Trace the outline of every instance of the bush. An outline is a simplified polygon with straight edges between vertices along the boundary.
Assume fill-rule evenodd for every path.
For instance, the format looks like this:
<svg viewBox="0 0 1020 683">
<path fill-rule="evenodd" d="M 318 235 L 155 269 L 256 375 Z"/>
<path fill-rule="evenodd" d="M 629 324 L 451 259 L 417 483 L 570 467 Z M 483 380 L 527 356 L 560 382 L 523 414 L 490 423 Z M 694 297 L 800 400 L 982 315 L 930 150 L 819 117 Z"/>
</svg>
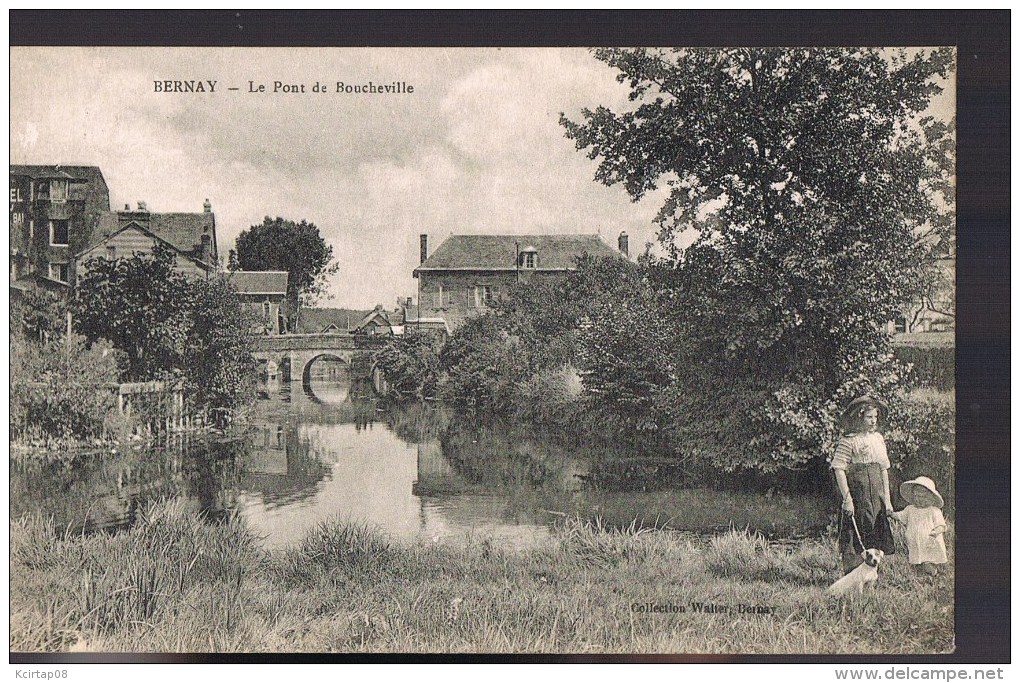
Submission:
<svg viewBox="0 0 1020 683">
<path fill-rule="evenodd" d="M 507 416 L 510 412 L 520 384 L 528 378 L 534 370 L 527 347 L 520 338 L 501 329 L 495 317 L 492 313 L 468 320 L 445 345 L 440 356 L 440 366 L 443 372 L 439 387 L 440 397 L 459 409 Z"/>
<path fill-rule="evenodd" d="M 69 339 L 36 343 L 20 335 L 14 335 L 11 340 L 10 438 L 19 440 L 90 439 L 103 436 L 104 422 L 110 414 L 116 411 L 116 396 L 106 384 L 117 382 L 120 357 L 108 344 L 86 345 L 83 337 L 74 335 Z"/>
<path fill-rule="evenodd" d="M 568 423 L 576 411 L 579 404 L 578 400 L 583 390 L 581 379 L 576 370 L 569 365 L 558 369 L 541 371 L 520 383 L 515 400 L 514 416 L 521 420 L 554 426 L 562 426 Z"/>
<path fill-rule="evenodd" d="M 931 388 L 943 391 L 951 391 L 955 386 L 955 347 L 894 346 L 894 351 L 896 358 L 911 367 L 909 375 L 910 383 L 914 386 Z"/>
<path fill-rule="evenodd" d="M 373 359 L 377 367 L 384 372 L 387 386 L 386 396 L 398 400 L 436 398 L 439 378 L 439 360 L 442 341 L 435 334 L 407 331 L 404 335 L 392 337 L 384 347 L 375 353 Z"/>
<path fill-rule="evenodd" d="M 891 423 L 885 434 L 888 446 L 892 469 L 890 479 L 894 501 L 899 500 L 898 487 L 900 483 L 923 475 L 933 479 L 945 501 L 945 512 L 951 517 L 955 511 L 955 396 L 953 392 L 938 392 L 931 390 L 911 390 L 900 397 L 891 413 Z"/>
</svg>

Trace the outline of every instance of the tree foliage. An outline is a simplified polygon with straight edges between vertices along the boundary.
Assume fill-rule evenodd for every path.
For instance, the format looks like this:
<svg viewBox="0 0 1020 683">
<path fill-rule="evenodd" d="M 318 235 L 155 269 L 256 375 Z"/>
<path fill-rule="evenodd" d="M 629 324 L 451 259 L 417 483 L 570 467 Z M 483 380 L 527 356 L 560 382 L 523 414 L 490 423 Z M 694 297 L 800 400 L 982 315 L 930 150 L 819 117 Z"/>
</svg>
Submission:
<svg viewBox="0 0 1020 683">
<path fill-rule="evenodd" d="M 390 395 L 398 401 L 413 399 L 421 400 L 436 397 L 439 377 L 439 355 L 443 340 L 428 332 L 419 333 L 410 330 L 399 336 L 392 337 L 385 346 L 374 354 L 374 361 L 377 367 L 385 373 Z"/>
<path fill-rule="evenodd" d="M 68 308 L 66 298 L 41 290 L 30 290 L 19 294 L 11 299 L 11 334 L 20 336 L 32 341 L 41 343 L 62 338 L 66 330 L 66 315 Z"/>
<path fill-rule="evenodd" d="M 74 327 L 91 342 L 104 338 L 127 355 L 127 364 L 123 381 L 145 381 L 174 378 L 183 375 L 186 369 L 185 354 L 190 324 L 190 287 L 187 279 L 175 269 L 175 255 L 168 248 L 158 245 L 152 256 L 136 254 L 131 257 L 114 259 L 97 258 L 86 262 L 87 272 L 78 279 L 72 305 Z"/>
<path fill-rule="evenodd" d="M 925 113 L 953 66 L 952 50 L 898 51 L 805 48 L 801 49 L 596 50 L 595 56 L 618 71 L 617 80 L 629 86 L 633 109 L 616 113 L 603 106 L 584 111 L 582 123 L 560 118 L 570 138 L 599 163 L 595 179 L 607 185 L 622 184 L 635 201 L 662 187 L 669 193 L 658 215 L 663 256 L 650 274 L 659 310 L 671 321 L 671 358 L 652 362 L 673 375 L 660 404 L 678 447 L 706 453 L 721 466 L 769 469 L 800 466 L 815 456 L 832 435 L 839 406 L 858 391 L 888 392 L 898 379 L 883 326 L 903 303 L 920 299 L 936 276 L 934 261 L 952 238 L 954 153 L 953 125 Z"/>
<path fill-rule="evenodd" d="M 233 269 L 254 270 L 279 270 L 289 272 L 287 297 L 292 309 L 296 312 L 299 301 L 306 299 L 310 300 L 324 292 L 329 278 L 337 273 L 339 266 L 333 260 L 333 248 L 325 242 L 316 226 L 303 220 L 299 223 L 278 217 L 272 218 L 266 216 L 262 224 L 254 225 L 240 234 L 236 241 L 236 259 L 232 260 Z"/>
<path fill-rule="evenodd" d="M 234 408 L 251 396 L 250 384 L 254 379 L 256 362 L 252 353 L 251 320 L 226 282 L 216 279 L 206 280 L 190 279 L 175 270 L 175 256 L 169 249 L 158 247 L 151 256 L 136 254 L 129 258 L 91 260 L 86 265 L 87 272 L 79 279 L 72 305 L 75 328 L 91 343 L 105 339 L 126 355 L 126 367 L 121 379 L 127 381 L 174 380 L 184 383 L 189 401 L 204 409 Z"/>
</svg>

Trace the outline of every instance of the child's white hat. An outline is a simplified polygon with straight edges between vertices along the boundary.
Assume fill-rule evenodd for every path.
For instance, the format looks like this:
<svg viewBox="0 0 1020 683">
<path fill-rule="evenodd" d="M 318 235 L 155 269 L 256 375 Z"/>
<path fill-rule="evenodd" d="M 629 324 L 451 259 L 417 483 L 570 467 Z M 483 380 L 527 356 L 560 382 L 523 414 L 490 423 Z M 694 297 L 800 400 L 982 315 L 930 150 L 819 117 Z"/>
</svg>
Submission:
<svg viewBox="0 0 1020 683">
<path fill-rule="evenodd" d="M 900 485 L 900 494 L 909 504 L 915 504 L 915 494 L 920 487 L 933 494 L 936 500 L 937 507 L 942 508 L 944 504 L 943 498 L 937 490 L 934 482 L 929 477 L 921 476 L 911 480 L 904 482 Z"/>
</svg>

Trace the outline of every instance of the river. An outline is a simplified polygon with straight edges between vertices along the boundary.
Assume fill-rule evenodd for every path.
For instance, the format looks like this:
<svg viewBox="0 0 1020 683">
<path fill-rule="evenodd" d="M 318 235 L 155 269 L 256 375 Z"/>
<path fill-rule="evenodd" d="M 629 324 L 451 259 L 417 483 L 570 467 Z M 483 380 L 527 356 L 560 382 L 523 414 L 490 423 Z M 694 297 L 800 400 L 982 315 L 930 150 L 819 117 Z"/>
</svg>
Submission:
<svg viewBox="0 0 1020 683">
<path fill-rule="evenodd" d="M 266 387 L 247 426 L 230 435 L 182 436 L 163 444 L 137 444 L 52 463 L 11 461 L 11 514 L 41 513 L 52 518 L 56 528 L 78 531 L 114 530 L 132 525 L 148 502 L 165 497 L 183 498 L 194 512 L 214 520 L 239 514 L 263 539 L 267 549 L 293 544 L 318 523 L 337 518 L 375 528 L 395 539 L 461 542 L 474 537 L 522 547 L 543 538 L 567 518 L 577 516 L 623 526 L 636 519 L 641 526 L 661 525 L 698 531 L 750 526 L 770 535 L 802 535 L 825 525 L 826 502 L 818 497 L 723 493 L 632 484 L 619 477 L 608 487 L 604 469 L 588 455 L 522 428 L 488 427 L 454 419 L 438 408 L 427 406 L 386 412 L 373 402 L 351 400 L 349 386 L 339 382 L 315 381 L 307 389 L 284 383 Z M 667 472 L 657 463 L 649 480 L 662 480 Z"/>
</svg>

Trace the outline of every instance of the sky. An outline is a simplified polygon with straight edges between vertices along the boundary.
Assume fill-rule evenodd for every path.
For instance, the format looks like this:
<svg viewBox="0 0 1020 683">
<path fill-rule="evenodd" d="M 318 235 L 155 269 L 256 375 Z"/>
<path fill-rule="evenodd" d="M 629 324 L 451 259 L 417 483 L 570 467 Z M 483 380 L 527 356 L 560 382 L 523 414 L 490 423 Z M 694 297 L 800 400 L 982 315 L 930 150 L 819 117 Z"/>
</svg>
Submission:
<svg viewBox="0 0 1020 683">
<path fill-rule="evenodd" d="M 398 297 L 415 295 L 420 233 L 428 233 L 431 252 L 450 234 L 599 233 L 611 245 L 623 229 L 629 233 L 632 253 L 655 238 L 654 217 L 662 201 L 653 196 L 633 204 L 622 187 L 608 188 L 593 181 L 596 163 L 577 150 L 558 122 L 561 111 L 577 119 L 583 106 L 625 106 L 627 89 L 615 81 L 613 72 L 583 49 L 59 48 L 11 48 L 11 163 L 100 166 L 109 187 L 114 210 L 144 201 L 152 212 L 199 211 L 208 197 L 216 214 L 219 249 L 224 258 L 240 232 L 270 216 L 313 222 L 333 249 L 340 269 L 320 305 L 366 307 L 395 304 Z M 154 80 L 216 80 L 216 93 L 155 93 Z M 415 88 L 411 94 L 336 94 L 337 81 L 352 85 L 404 83 Z M 305 85 L 305 93 L 271 93 L 275 82 Z M 266 86 L 266 93 L 252 93 L 249 81 Z M 328 92 L 312 93 L 314 83 L 324 83 Z"/>
<path fill-rule="evenodd" d="M 592 180 L 597 166 L 564 135 L 559 113 L 579 121 L 583 107 L 628 108 L 627 88 L 615 81 L 615 72 L 581 48 L 29 48 L 11 49 L 11 163 L 100 166 L 109 187 L 114 210 L 144 201 L 152 212 L 199 212 L 208 197 L 216 215 L 219 250 L 224 259 L 240 232 L 270 216 L 313 222 L 333 249 L 340 270 L 319 305 L 367 308 L 417 294 L 412 271 L 418 263 L 418 234 L 428 233 L 432 252 L 450 234 L 598 233 L 612 246 L 621 231 L 628 231 L 632 255 L 656 238 L 654 218 L 665 196 L 662 189 L 633 204 L 621 186 L 606 187 Z M 360 85 L 402 83 L 415 89 L 411 94 L 337 94 L 337 82 Z M 216 81 L 215 93 L 157 93 L 154 81 Z M 305 93 L 272 92 L 276 83 L 305 86 Z M 324 84 L 326 92 L 313 92 L 314 83 Z"/>
</svg>

